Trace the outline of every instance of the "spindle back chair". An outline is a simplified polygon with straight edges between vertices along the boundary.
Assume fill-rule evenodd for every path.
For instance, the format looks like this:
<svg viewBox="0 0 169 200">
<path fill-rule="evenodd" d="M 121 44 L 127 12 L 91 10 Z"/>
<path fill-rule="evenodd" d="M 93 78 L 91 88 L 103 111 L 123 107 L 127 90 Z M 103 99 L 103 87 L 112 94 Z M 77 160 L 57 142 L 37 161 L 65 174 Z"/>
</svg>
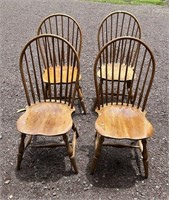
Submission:
<svg viewBox="0 0 169 200">
<path fill-rule="evenodd" d="M 75 96 L 78 86 L 80 67 L 79 57 L 73 46 L 65 39 L 55 35 L 49 34 L 41 35 L 35 37 L 26 44 L 22 51 L 20 58 L 20 71 L 28 105 L 26 108 L 26 112 L 17 120 L 17 128 L 21 135 L 21 141 L 19 147 L 17 169 L 20 169 L 23 154 L 28 145 L 31 144 L 32 136 L 37 135 L 50 136 L 62 136 L 66 146 L 69 157 L 76 173 L 78 172 L 75 160 L 75 152 L 76 138 L 78 135 L 77 131 L 71 116 L 75 110 L 74 105 Z M 74 130 L 74 134 L 72 144 L 69 143 L 67 133 L 72 129 Z M 46 95 L 45 79 L 48 83 L 48 95 Z M 26 146 L 24 143 L 25 139 L 28 134 L 30 136 Z M 49 74 L 54 74 L 53 79 Z M 45 69 L 45 73 L 42 71 Z"/>
<path fill-rule="evenodd" d="M 96 93 L 97 103 L 97 107 L 96 112 L 99 114 L 95 124 L 96 131 L 95 150 L 95 154 L 92 166 L 92 173 L 94 172 L 104 138 L 108 138 L 120 140 L 125 139 L 138 141 L 139 146 L 135 146 L 140 148 L 143 156 L 143 160 L 145 171 L 145 176 L 148 177 L 148 156 L 146 146 L 146 139 L 153 135 L 153 128 L 151 124 L 147 119 L 145 109 L 147 101 L 154 77 L 155 69 L 155 62 L 153 54 L 148 46 L 142 40 L 132 37 L 126 36 L 117 38 L 109 42 L 101 49 L 96 58 L 94 66 L 94 76 Z M 129 93 L 126 96 L 126 89 L 129 78 L 131 80 Z M 121 147 L 125 145 L 113 145 L 111 146 Z M 121 81 L 121 74 L 125 78 Z"/>
<path fill-rule="evenodd" d="M 136 17 L 132 14 L 126 11 L 115 11 L 106 16 L 102 21 L 99 28 L 98 33 L 98 37 L 97 35 L 98 41 L 98 46 L 99 52 L 103 46 L 110 41 L 118 37 L 125 36 L 130 36 L 138 38 L 141 38 L 141 27 Z M 131 80 L 131 76 L 126 79 L 128 79 L 127 84 L 127 89 L 129 93 L 130 84 Z M 125 78 L 123 73 L 122 73 L 120 78 L 122 82 L 124 79 Z M 94 108 L 96 108 L 97 101 L 95 101 Z M 117 77 L 114 77 L 114 80 L 117 80 Z M 105 78 L 101 81 L 104 82 Z M 132 74 L 132 68 L 130 71 L 131 71 Z M 117 66 L 118 68 L 118 64 L 116 64 Z M 111 77 L 107 77 L 110 78 L 111 80 Z"/>
<path fill-rule="evenodd" d="M 62 37 L 71 43 L 71 44 L 75 49 L 76 50 L 79 57 L 80 59 L 82 44 L 82 32 L 80 26 L 76 20 L 72 17 L 68 15 L 61 13 L 55 13 L 44 18 L 40 24 L 37 31 L 37 35 L 44 34 L 49 34 L 47 33 L 58 35 Z M 80 87 L 80 83 L 79 86 L 77 90 L 79 100 L 84 113 L 86 114 L 86 109 L 83 100 L 83 95 L 81 85 Z M 79 77 L 79 82 L 81 78 L 81 74 Z M 48 89 L 48 85 L 46 82 L 47 87 Z M 52 76 L 52 74 L 49 75 Z M 54 78 L 52 77 L 51 77 L 52 79 Z"/>
<path fill-rule="evenodd" d="M 100 51 L 102 47 L 107 43 L 113 39 L 118 37 L 125 36 L 130 36 L 135 37 L 141 39 L 141 28 L 140 24 L 138 20 L 134 15 L 129 12 L 125 11 L 121 11 L 120 10 L 112 12 L 105 17 L 102 21 L 99 27 L 98 32 L 97 38 L 98 40 L 98 48 Z"/>
<path fill-rule="evenodd" d="M 51 34 L 55 34 L 60 36 L 68 40 L 78 53 L 79 58 L 80 57 L 82 45 L 82 32 L 80 26 L 76 20 L 72 17 L 69 15 L 61 13 L 54 13 L 56 14 L 52 14 L 44 18 L 40 24 L 37 31 L 37 35 L 50 33 Z"/>
</svg>

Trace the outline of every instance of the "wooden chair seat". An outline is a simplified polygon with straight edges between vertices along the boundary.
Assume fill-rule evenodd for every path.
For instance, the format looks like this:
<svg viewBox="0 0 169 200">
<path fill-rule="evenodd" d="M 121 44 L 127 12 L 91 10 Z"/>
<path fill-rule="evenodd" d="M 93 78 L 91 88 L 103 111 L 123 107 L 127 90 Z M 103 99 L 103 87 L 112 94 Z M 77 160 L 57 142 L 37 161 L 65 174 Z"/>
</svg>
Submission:
<svg viewBox="0 0 169 200">
<path fill-rule="evenodd" d="M 116 139 L 142 139 L 147 138 L 153 135 L 153 128 L 151 124 L 146 118 L 146 112 L 143 112 L 135 107 L 132 107 L 132 105 L 127 106 L 121 105 L 109 105 L 104 107 L 100 110 L 97 110 L 98 115 L 99 115 L 96 121 L 95 126 L 97 132 L 101 135 L 105 137 L 108 137 Z"/>
<path fill-rule="evenodd" d="M 68 81 L 68 83 L 72 82 L 72 72 L 73 74 L 73 82 L 77 81 L 76 80 L 77 73 L 77 69 L 78 68 L 74 67 L 74 74 L 73 71 L 73 67 L 71 66 L 69 66 L 69 70 L 68 71 L 68 66 L 64 66 L 61 68 L 61 66 L 56 66 L 55 69 L 52 66 L 47 69 L 49 69 L 49 73 L 50 81 L 51 84 L 54 84 L 55 80 L 54 82 L 54 75 L 55 73 L 55 77 L 56 83 L 61 83 L 61 79 L 62 81 L 62 83 L 67 83 Z M 45 83 L 49 83 L 48 76 L 48 70 L 46 69 L 45 68 L 43 75 L 43 80 Z M 62 68 L 62 79 L 61 76 L 61 70 Z M 81 74 L 79 77 L 79 81 L 81 78 Z M 69 73 L 68 75 L 67 77 L 67 73 Z"/>
<path fill-rule="evenodd" d="M 126 81 L 131 81 L 133 77 L 133 72 L 134 74 L 133 68 L 130 66 L 129 65 L 127 70 L 127 66 L 124 64 L 121 65 L 121 71 L 120 68 L 120 63 L 114 63 L 114 66 L 112 63 L 108 63 L 107 66 L 107 79 L 106 76 L 106 65 L 102 65 L 100 70 L 97 72 L 97 76 L 103 79 L 112 80 L 112 68 L 113 70 L 113 74 L 114 72 L 113 79 L 114 81 L 118 81 L 119 77 L 119 72 L 120 74 L 120 81 L 125 81 L 125 75 L 126 77 Z M 127 71 L 127 77 L 126 74 L 126 69 Z"/>
<path fill-rule="evenodd" d="M 75 110 L 70 108 L 67 104 L 63 104 L 54 102 L 39 102 L 41 103 L 34 104 L 26 108 L 26 112 L 18 119 L 17 124 L 17 128 L 19 132 L 32 135 L 42 135 L 51 136 L 60 135 L 68 132 L 72 127 L 73 123 L 71 115 L 73 111 Z"/>
</svg>

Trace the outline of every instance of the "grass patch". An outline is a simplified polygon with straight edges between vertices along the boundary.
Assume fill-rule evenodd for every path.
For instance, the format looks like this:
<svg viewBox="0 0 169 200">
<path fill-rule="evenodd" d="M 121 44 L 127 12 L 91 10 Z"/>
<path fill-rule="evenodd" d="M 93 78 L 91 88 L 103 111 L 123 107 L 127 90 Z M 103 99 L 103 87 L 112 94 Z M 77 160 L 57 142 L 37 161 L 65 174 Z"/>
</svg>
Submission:
<svg viewBox="0 0 169 200">
<path fill-rule="evenodd" d="M 135 5 L 148 4 L 160 5 L 164 5 L 165 4 L 165 0 L 85 0 L 88 1 L 97 2 L 106 3 L 121 4 L 131 4 Z"/>
</svg>

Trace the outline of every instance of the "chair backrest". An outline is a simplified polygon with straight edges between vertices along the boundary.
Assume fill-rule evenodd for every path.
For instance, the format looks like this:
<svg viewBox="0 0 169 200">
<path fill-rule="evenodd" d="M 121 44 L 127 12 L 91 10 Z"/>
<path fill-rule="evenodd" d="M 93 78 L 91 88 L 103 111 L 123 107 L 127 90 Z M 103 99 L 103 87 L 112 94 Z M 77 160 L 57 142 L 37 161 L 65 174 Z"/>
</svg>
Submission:
<svg viewBox="0 0 169 200">
<path fill-rule="evenodd" d="M 78 53 L 78 54 L 80 58 L 82 43 L 82 32 L 80 27 L 77 21 L 72 17 L 68 15 L 60 13 L 56 13 L 48 16 L 43 19 L 38 28 L 37 32 L 38 36 L 40 34 L 55 34 L 60 36 L 68 40 Z"/>
<path fill-rule="evenodd" d="M 79 73 L 80 65 L 79 58 L 76 51 L 68 41 L 58 36 L 50 34 L 43 34 L 35 37 L 26 44 L 21 53 L 20 60 L 20 69 L 23 83 L 25 91 L 28 104 L 29 105 L 33 104 L 37 102 L 45 101 L 51 101 L 67 103 L 73 108 L 75 95 L 77 88 L 77 83 L 79 79 Z M 47 83 L 44 82 L 43 78 L 44 72 L 44 68 L 47 73 Z M 53 73 L 53 81 L 50 77 L 50 73 Z M 62 84 L 63 75 L 65 80 Z M 45 94 L 48 92 L 48 95 Z M 59 82 L 59 84 L 55 83 Z M 66 68 L 63 67 L 66 66 Z"/>
<path fill-rule="evenodd" d="M 123 36 L 130 36 L 134 37 L 141 38 L 141 28 L 139 23 L 136 17 L 132 14 L 128 12 L 124 11 L 115 11 L 106 16 L 102 21 L 99 28 L 98 33 L 98 46 L 99 50 L 108 42 L 115 38 Z"/>
<path fill-rule="evenodd" d="M 113 40 L 108 43 L 101 49 L 96 58 L 94 66 L 94 75 L 96 94 L 98 104 L 98 109 L 106 105 L 111 104 L 123 104 L 127 105 L 132 104 L 132 106 L 137 106 L 137 108 L 141 108 L 143 112 L 145 108 L 148 97 L 152 83 L 155 71 L 155 61 L 152 53 L 148 46 L 144 42 L 139 39 L 134 37 L 124 36 L 125 37 L 120 37 Z M 115 74 L 119 76 L 115 80 Z M 125 77 L 121 80 L 121 76 Z M 127 78 L 131 75 L 130 79 Z M 104 78 L 102 77 L 104 72 Z"/>
</svg>

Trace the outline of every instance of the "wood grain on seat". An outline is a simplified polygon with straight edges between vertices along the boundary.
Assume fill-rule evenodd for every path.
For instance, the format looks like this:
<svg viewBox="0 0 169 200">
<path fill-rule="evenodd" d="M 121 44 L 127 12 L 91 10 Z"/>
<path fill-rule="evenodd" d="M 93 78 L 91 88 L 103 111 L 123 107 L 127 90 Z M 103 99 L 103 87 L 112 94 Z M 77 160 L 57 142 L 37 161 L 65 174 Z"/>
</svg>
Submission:
<svg viewBox="0 0 169 200">
<path fill-rule="evenodd" d="M 68 83 L 72 81 L 72 73 L 73 75 L 73 82 L 77 81 L 76 80 L 77 74 L 77 69 L 78 68 L 74 67 L 74 70 L 72 66 L 71 67 L 70 65 L 68 70 L 68 66 L 62 66 L 64 67 L 58 66 L 56 66 L 54 70 L 54 67 L 50 67 L 48 68 L 49 70 L 46 69 L 44 70 L 43 79 L 44 82 L 49 83 L 48 77 L 48 73 L 49 73 L 50 81 L 51 84 L 54 84 L 55 80 L 54 82 L 54 73 L 55 75 L 56 83 L 61 83 L 61 72 L 62 74 L 62 83 L 67 83 L 68 81 Z M 81 78 L 80 76 L 79 80 Z M 62 69 L 62 73 L 61 71 Z"/>
<path fill-rule="evenodd" d="M 102 135 L 106 137 L 109 137 L 117 139 L 141 139 L 150 137 L 153 133 L 153 128 L 151 124 L 146 118 L 146 112 L 142 112 L 141 110 L 136 108 L 136 107 L 120 105 L 110 105 L 105 107 L 104 106 L 101 110 L 97 110 L 98 115 L 99 115 L 96 121 L 95 126 L 96 130 Z"/>
<path fill-rule="evenodd" d="M 120 81 L 124 81 L 126 76 L 126 81 L 132 80 L 134 71 L 133 72 L 133 68 L 130 66 L 127 67 L 125 64 L 121 64 L 121 65 L 120 67 L 120 63 L 116 63 L 112 64 L 113 63 L 108 63 L 107 65 L 107 69 L 106 69 L 106 65 L 102 65 L 100 70 L 97 72 L 97 76 L 103 79 L 112 80 L 112 69 L 113 71 L 113 79 L 114 81 L 119 79 Z M 106 72 L 107 70 L 107 79 L 106 76 Z M 119 73 L 120 75 L 120 80 L 119 77 Z"/>
<path fill-rule="evenodd" d="M 67 104 L 63 104 L 54 102 L 42 102 L 40 103 L 34 104 L 26 108 L 26 112 L 18 119 L 17 124 L 17 129 L 22 133 L 34 135 L 45 135 L 49 136 L 60 135 L 68 132 L 72 127 L 73 122 L 72 119 L 71 115 L 73 111 L 75 110 L 70 108 Z"/>
</svg>

